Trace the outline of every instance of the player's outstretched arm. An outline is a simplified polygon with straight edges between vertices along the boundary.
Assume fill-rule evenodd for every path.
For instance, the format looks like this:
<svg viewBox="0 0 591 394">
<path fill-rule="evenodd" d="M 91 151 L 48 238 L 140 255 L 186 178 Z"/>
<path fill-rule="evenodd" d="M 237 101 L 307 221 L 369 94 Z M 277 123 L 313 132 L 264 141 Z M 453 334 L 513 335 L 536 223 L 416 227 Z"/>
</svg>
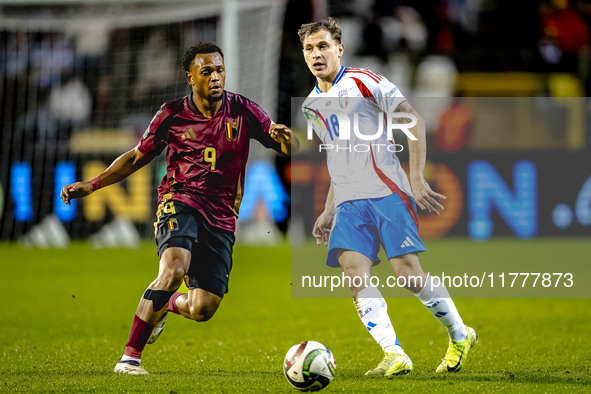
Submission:
<svg viewBox="0 0 591 394">
<path fill-rule="evenodd" d="M 84 197 L 101 187 L 104 187 L 119 182 L 135 172 L 152 161 L 155 156 L 142 154 L 136 147 L 118 157 L 102 174 L 90 181 L 82 182 L 78 182 L 65 186 L 61 192 L 61 197 L 64 203 L 71 204 L 71 200 Z"/>
<path fill-rule="evenodd" d="M 312 234 L 316 239 L 318 247 L 321 245 L 323 240 L 325 246 L 328 246 L 330 233 L 331 232 L 333 217 L 332 215 L 335 209 L 334 204 L 334 192 L 332 182 L 331 182 L 324 211 L 317 219 L 314 225 Z"/>
<path fill-rule="evenodd" d="M 281 143 L 281 153 L 287 156 L 296 155 L 299 151 L 300 147 L 299 140 L 296 138 L 288 127 L 282 124 L 273 124 L 270 128 L 269 133 L 272 138 L 277 142 Z"/>
<path fill-rule="evenodd" d="M 412 114 L 417 118 L 417 122 L 415 126 L 409 129 L 417 139 L 416 141 L 408 139 L 409 153 L 410 179 L 414 199 L 417 205 L 423 210 L 439 215 L 438 209 L 444 209 L 437 199 L 446 199 L 446 197 L 433 191 L 424 178 L 424 171 L 426 159 L 426 131 L 425 122 L 415 110 L 410 105 L 406 100 L 397 106 L 395 112 L 404 112 Z M 398 123 L 409 123 L 411 119 L 401 118 L 396 119 Z"/>
</svg>

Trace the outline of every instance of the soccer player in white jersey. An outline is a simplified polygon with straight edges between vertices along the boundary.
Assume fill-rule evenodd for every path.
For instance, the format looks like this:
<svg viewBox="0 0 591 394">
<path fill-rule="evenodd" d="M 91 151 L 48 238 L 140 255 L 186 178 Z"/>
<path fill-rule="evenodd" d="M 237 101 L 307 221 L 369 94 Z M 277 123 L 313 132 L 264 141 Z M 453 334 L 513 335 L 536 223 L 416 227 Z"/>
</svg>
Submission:
<svg viewBox="0 0 591 394">
<path fill-rule="evenodd" d="M 298 33 L 302 42 L 305 61 L 317 80 L 315 87 L 304 103 L 302 110 L 322 142 L 322 150 L 326 150 L 331 183 L 324 211 L 314 225 L 313 234 L 319 246 L 323 240 L 329 247 L 327 262 L 329 266 L 342 267 L 348 285 L 354 299 L 354 304 L 363 323 L 386 355 L 376 368 L 368 370 L 366 376 L 390 377 L 412 371 L 414 365 L 401 347 L 387 312 L 387 305 L 379 290 L 368 283 L 354 278 L 371 277 L 371 267 L 379 262 L 377 255 L 382 244 L 395 274 L 447 329 L 450 341 L 446 356 L 435 372 L 456 372 L 461 369 L 471 348 L 476 344 L 477 334 L 472 328 L 464 324 L 445 286 L 436 286 L 420 265 L 418 252 L 427 251 L 418 234 L 418 223 L 415 203 L 423 210 L 437 214 L 442 207 L 437 200 L 446 198 L 430 189 L 423 175 L 426 156 L 425 123 L 395 86 L 384 77 L 365 69 L 342 67 L 341 62 L 344 46 L 341 42 L 341 25 L 336 18 L 328 18 L 319 22 L 302 25 Z M 387 136 L 385 131 L 389 120 L 383 121 L 384 114 L 393 112 L 413 114 L 416 118 L 416 124 L 409 124 L 410 184 L 394 152 L 399 149 Z M 352 119 L 357 112 L 359 135 L 355 133 L 352 120 L 349 139 L 343 138 L 344 128 L 339 131 L 337 111 L 344 112 Z M 393 119 L 398 123 L 410 123 L 410 118 L 403 114 Z M 375 139 L 369 141 L 367 135 L 374 135 Z M 379 136 L 380 123 L 384 132 Z"/>
</svg>

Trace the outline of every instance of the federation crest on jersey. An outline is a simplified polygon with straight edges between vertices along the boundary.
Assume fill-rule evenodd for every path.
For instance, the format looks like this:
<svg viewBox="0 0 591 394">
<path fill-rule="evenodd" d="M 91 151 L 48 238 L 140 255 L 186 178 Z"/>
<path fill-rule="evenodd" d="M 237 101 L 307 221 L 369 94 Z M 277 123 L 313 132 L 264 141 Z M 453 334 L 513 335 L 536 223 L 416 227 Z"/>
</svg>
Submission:
<svg viewBox="0 0 591 394">
<path fill-rule="evenodd" d="M 179 225 L 177 219 L 175 218 L 171 218 L 173 219 L 169 220 L 168 225 L 169 230 L 173 231 L 177 231 L 179 229 Z"/>
<path fill-rule="evenodd" d="M 229 140 L 236 140 L 238 137 L 238 123 L 236 119 L 232 119 L 230 118 L 226 124 L 226 135 Z"/>
<path fill-rule="evenodd" d="M 339 101 L 339 104 L 341 108 L 346 108 L 348 104 L 348 102 L 347 89 L 344 89 L 338 92 Z"/>
</svg>

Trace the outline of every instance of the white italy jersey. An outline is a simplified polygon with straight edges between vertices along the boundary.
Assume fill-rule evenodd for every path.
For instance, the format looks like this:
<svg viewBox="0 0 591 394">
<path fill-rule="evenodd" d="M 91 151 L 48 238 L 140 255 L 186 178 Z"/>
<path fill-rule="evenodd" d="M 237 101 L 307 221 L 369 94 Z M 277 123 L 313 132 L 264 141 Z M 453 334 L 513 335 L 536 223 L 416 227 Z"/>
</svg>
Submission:
<svg viewBox="0 0 591 394">
<path fill-rule="evenodd" d="M 394 141 L 387 138 L 385 117 L 383 113 L 394 112 L 397 106 L 406 100 L 395 85 L 382 76 L 365 69 L 342 67 L 329 92 L 324 93 L 316 86 L 304 103 L 302 109 L 308 122 L 312 123 L 314 130 L 324 145 L 321 150 L 326 150 L 328 167 L 333 185 L 336 206 L 346 201 L 362 199 L 384 197 L 400 191 L 412 196 L 410 184 L 395 152 L 400 146 L 394 145 Z M 339 129 L 338 118 L 334 115 L 335 111 L 345 112 L 350 120 L 350 139 L 339 139 Z M 381 123 L 383 132 L 374 140 L 360 139 L 353 130 L 355 113 L 358 113 L 358 131 L 365 136 L 376 135 Z"/>
</svg>

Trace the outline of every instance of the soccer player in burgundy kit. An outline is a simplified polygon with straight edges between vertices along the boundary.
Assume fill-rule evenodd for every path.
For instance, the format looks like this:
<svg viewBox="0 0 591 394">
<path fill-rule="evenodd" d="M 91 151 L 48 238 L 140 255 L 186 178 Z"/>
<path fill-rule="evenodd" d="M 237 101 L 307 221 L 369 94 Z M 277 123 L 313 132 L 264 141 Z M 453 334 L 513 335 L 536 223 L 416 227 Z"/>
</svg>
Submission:
<svg viewBox="0 0 591 394">
<path fill-rule="evenodd" d="M 138 306 L 125 352 L 115 367 L 115 373 L 148 374 L 140 365 L 142 351 L 147 343 L 153 343 L 162 331 L 169 311 L 196 321 L 207 321 L 214 315 L 228 289 L 228 282 L 232 264 L 235 224 L 243 194 L 245 170 L 251 138 L 266 146 L 286 155 L 299 151 L 299 143 L 286 126 L 275 124 L 257 104 L 242 96 L 224 90 L 226 76 L 222 50 L 214 44 L 201 42 L 188 49 L 182 61 L 187 79 L 192 89 L 191 94 L 179 100 L 164 104 L 154 117 L 137 146 L 114 161 L 102 174 L 88 182 L 79 182 L 64 187 L 61 194 L 63 201 L 69 204 L 72 199 L 84 197 L 103 187 L 119 182 L 150 162 L 167 147 L 167 173 L 158 189 L 159 201 L 155 225 L 155 236 L 160 263 L 159 274 L 144 293 Z M 186 275 L 188 282 L 189 294 L 176 292 Z"/>
</svg>

